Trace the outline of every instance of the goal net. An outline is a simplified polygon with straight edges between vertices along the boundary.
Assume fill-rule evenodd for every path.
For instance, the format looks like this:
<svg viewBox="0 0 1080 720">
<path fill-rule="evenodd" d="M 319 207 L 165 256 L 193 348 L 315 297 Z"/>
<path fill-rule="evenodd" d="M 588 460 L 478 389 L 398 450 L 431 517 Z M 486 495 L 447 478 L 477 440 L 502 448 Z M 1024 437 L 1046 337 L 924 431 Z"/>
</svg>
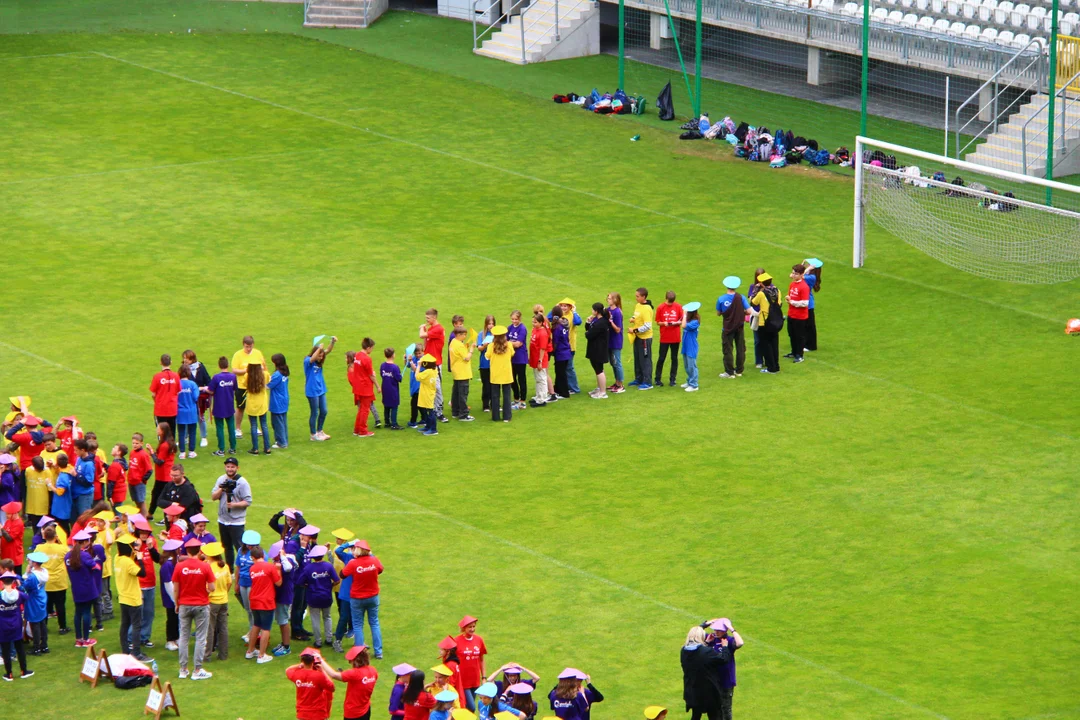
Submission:
<svg viewBox="0 0 1080 720">
<path fill-rule="evenodd" d="M 978 165 L 875 140 L 858 137 L 853 162 L 856 168 L 854 266 L 861 267 L 865 260 L 865 233 L 867 220 L 946 265 L 989 279 L 1028 284 L 1053 284 L 1080 277 L 1080 188 Z"/>
</svg>

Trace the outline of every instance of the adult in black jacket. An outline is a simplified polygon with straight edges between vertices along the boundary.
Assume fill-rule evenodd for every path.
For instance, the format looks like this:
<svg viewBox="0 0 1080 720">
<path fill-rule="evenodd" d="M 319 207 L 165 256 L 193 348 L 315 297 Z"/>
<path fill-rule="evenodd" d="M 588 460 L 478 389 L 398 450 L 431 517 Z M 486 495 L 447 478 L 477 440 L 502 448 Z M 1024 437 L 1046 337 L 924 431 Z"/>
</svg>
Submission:
<svg viewBox="0 0 1080 720">
<path fill-rule="evenodd" d="M 187 521 L 192 515 L 201 513 L 203 505 L 197 489 L 185 476 L 183 465 L 178 463 L 173 465 L 171 473 L 171 481 L 162 492 L 156 506 L 163 509 L 175 503 L 183 507 L 184 511 L 180 516 Z"/>
<path fill-rule="evenodd" d="M 720 675 L 720 668 L 730 661 L 732 656 L 732 649 L 725 644 L 716 650 L 706 644 L 706 632 L 699 626 L 695 626 L 689 631 L 686 642 L 681 652 L 681 661 L 684 677 L 684 699 L 687 711 L 692 712 L 692 720 L 699 720 L 704 713 L 711 720 L 718 720 L 721 708 L 722 691 Z"/>
<path fill-rule="evenodd" d="M 587 343 L 586 356 L 590 361 L 597 378 L 597 388 L 589 393 L 594 399 L 606 399 L 606 376 L 604 370 L 604 365 L 609 359 L 610 352 L 608 345 L 610 322 L 609 311 L 603 303 L 597 302 L 592 305 L 593 315 L 586 324 L 586 337 Z"/>
</svg>

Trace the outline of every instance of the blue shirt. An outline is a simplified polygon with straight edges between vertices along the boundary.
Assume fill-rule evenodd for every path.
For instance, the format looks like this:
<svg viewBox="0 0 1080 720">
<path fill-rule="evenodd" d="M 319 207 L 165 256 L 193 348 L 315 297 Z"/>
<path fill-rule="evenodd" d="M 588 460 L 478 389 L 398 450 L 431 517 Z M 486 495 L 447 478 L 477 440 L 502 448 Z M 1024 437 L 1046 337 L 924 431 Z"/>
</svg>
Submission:
<svg viewBox="0 0 1080 720">
<path fill-rule="evenodd" d="M 410 373 L 410 396 L 419 394 L 420 384 L 416 377 L 418 358 L 410 357 L 406 363 Z"/>
<path fill-rule="evenodd" d="M 341 577 L 339 586 L 338 597 L 349 602 L 353 576 L 346 577 Z M 339 545 L 334 551 L 338 558 L 347 565 L 353 558 L 351 552 L 347 552 L 348 545 Z"/>
<path fill-rule="evenodd" d="M 681 350 L 681 354 L 689 358 L 697 359 L 699 348 L 698 332 L 699 334 L 700 321 L 695 319 L 687 322 L 683 332 Z"/>
<path fill-rule="evenodd" d="M 313 363 L 310 357 L 305 357 L 303 362 L 305 375 L 305 393 L 306 397 L 318 397 L 327 393 L 327 391 L 323 375 L 323 369 L 322 365 Z"/>
<path fill-rule="evenodd" d="M 288 385 L 289 377 L 283 375 L 278 371 L 274 371 L 268 384 L 269 396 L 269 412 L 276 414 L 283 414 L 287 412 L 289 408 L 289 394 Z"/>
<path fill-rule="evenodd" d="M 73 483 L 71 492 L 76 496 L 82 496 L 93 493 L 94 481 L 96 473 L 96 468 L 93 456 L 87 455 L 86 457 L 76 460 L 74 483 Z"/>
<path fill-rule="evenodd" d="M 238 577 L 238 583 L 240 587 L 251 587 L 252 583 L 250 575 L 251 566 L 254 564 L 249 551 L 245 549 L 240 551 L 236 556 L 236 566 Z"/>
<path fill-rule="evenodd" d="M 734 294 L 726 293 L 718 298 L 716 305 L 716 311 L 720 313 L 726 313 L 733 303 L 735 296 Z M 745 296 L 741 296 L 743 308 L 746 311 L 750 311 L 751 307 L 749 302 Z"/>
<path fill-rule="evenodd" d="M 33 572 L 26 572 L 20 589 L 27 593 L 28 599 L 25 608 L 26 619 L 30 622 L 40 622 L 46 620 L 46 593 L 44 585 Z"/>
<path fill-rule="evenodd" d="M 72 509 L 72 494 L 71 490 L 72 476 L 69 472 L 61 472 L 58 477 L 54 486 L 65 489 L 64 495 L 55 494 L 53 495 L 50 515 L 54 518 L 60 520 L 70 520 Z"/>
<path fill-rule="evenodd" d="M 480 369 L 490 369 L 490 361 L 485 354 L 486 346 L 492 342 L 493 342 L 493 334 L 489 331 L 482 334 L 478 339 L 476 348 L 480 355 L 479 366 Z"/>
<path fill-rule="evenodd" d="M 804 276 L 804 280 L 810 289 L 810 292 L 808 309 L 815 309 L 815 303 L 813 289 L 817 282 L 817 278 L 815 274 L 811 273 L 806 273 Z"/>
<path fill-rule="evenodd" d="M 194 424 L 198 423 L 197 401 L 199 396 L 200 390 L 198 386 L 193 380 L 187 379 L 181 379 L 180 386 L 177 397 L 177 411 L 176 422 L 183 425 Z"/>
</svg>

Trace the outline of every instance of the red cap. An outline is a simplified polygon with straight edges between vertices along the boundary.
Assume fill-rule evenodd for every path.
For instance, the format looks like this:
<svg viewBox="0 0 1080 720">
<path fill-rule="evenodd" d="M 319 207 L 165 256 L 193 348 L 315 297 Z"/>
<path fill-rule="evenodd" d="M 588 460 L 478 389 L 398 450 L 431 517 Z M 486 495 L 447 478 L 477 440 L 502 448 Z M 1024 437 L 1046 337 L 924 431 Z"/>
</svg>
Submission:
<svg viewBox="0 0 1080 720">
<path fill-rule="evenodd" d="M 320 651 L 313 647 L 306 647 L 300 654 L 301 657 L 307 656 L 316 657 L 320 657 L 321 655 Z"/>
<path fill-rule="evenodd" d="M 20 512 L 22 508 L 22 504 L 17 501 L 12 501 L 7 503 L 2 506 L 0 506 L 0 510 L 10 515 L 16 514 Z"/>
<path fill-rule="evenodd" d="M 141 519 L 133 522 L 133 526 L 138 530 L 147 531 L 153 531 L 149 524 L 145 519 Z"/>
<path fill-rule="evenodd" d="M 196 538 L 192 538 L 183 544 L 185 548 L 197 548 L 202 546 L 204 544 Z"/>
<path fill-rule="evenodd" d="M 185 511 L 184 507 L 176 503 L 172 503 L 163 510 L 164 514 L 172 516 L 177 516 L 181 515 Z"/>
<path fill-rule="evenodd" d="M 350 662 L 354 659 L 363 651 L 368 648 L 364 645 L 355 645 L 346 652 L 345 656 L 346 660 Z"/>
<path fill-rule="evenodd" d="M 459 621 L 459 628 L 463 629 L 468 625 L 477 622 L 478 620 L 477 618 L 467 615 Z"/>
<path fill-rule="evenodd" d="M 456 642 L 452 636 L 447 636 L 439 642 L 438 646 L 440 650 L 447 650 L 452 649 L 456 647 Z"/>
<path fill-rule="evenodd" d="M 31 415 L 25 415 L 21 422 L 25 426 L 37 426 L 41 424 L 41 419 L 35 416 Z"/>
<path fill-rule="evenodd" d="M 61 418 L 61 422 L 71 423 L 73 424 L 78 422 L 77 416 L 66 416 Z"/>
<path fill-rule="evenodd" d="M 370 545 L 368 544 L 366 540 L 359 539 L 354 542 L 354 547 L 357 547 L 361 549 L 370 551 L 371 549 Z"/>
</svg>

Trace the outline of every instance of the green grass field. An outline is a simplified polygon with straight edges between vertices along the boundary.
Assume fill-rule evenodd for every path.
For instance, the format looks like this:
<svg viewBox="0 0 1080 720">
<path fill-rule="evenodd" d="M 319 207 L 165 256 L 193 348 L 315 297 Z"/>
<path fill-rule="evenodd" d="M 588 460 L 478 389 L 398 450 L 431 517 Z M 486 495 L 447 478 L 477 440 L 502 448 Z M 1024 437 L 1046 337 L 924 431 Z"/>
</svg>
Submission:
<svg viewBox="0 0 1080 720">
<path fill-rule="evenodd" d="M 842 175 L 801 168 L 778 171 L 734 160 L 722 146 L 682 144 L 654 119 L 602 118 L 549 102 L 551 93 L 610 86 L 615 60 L 602 57 L 518 68 L 474 57 L 465 24 L 394 12 L 367 32 L 280 34 L 299 29 L 299 6 L 201 2 L 82 5 L 20 2 L 1 6 L 0 55 L 0 221 L 8 270 L 0 310 L 0 395 L 32 394 L 35 410 L 52 419 L 74 412 L 108 444 L 153 427 L 147 387 L 159 354 L 194 347 L 205 361 L 233 352 L 248 332 L 265 352 L 284 352 L 295 370 L 290 450 L 241 462 L 256 492 L 249 528 L 285 506 L 298 506 L 324 531 L 344 524 L 370 541 L 384 562 L 382 618 L 386 648 L 373 716 L 383 717 L 395 662 L 431 667 L 437 642 L 465 612 L 480 617 L 492 667 L 513 659 L 540 671 L 544 693 L 566 664 L 586 669 L 609 699 L 594 711 L 597 719 L 636 718 L 648 703 L 682 711 L 678 651 L 688 626 L 708 617 L 728 615 L 745 637 L 734 710 L 742 718 L 1068 718 L 1080 715 L 1078 576 L 1074 339 L 1062 335 L 1080 284 L 1028 288 L 961 275 L 878 231 L 870 232 L 867 268 L 850 270 L 852 183 Z M 705 316 L 701 393 L 668 388 L 595 402 L 583 396 L 500 423 L 443 426 L 437 439 L 390 432 L 362 442 L 351 437 L 352 409 L 341 352 L 329 361 L 331 442 L 307 443 L 301 360 L 313 335 L 334 332 L 347 350 L 367 336 L 400 349 L 412 342 L 427 306 L 465 315 L 469 324 L 571 295 L 581 306 L 642 284 L 711 306 L 727 273 L 748 277 L 758 264 L 781 276 L 792 263 L 815 254 L 828 264 L 817 306 L 822 350 L 776 377 L 721 381 L 719 322 Z M 240 607 L 233 605 L 229 662 L 211 664 L 212 681 L 176 687 L 184 717 L 290 718 L 293 693 L 281 661 L 257 667 L 242 660 Z M 146 695 L 78 685 L 79 652 L 53 634 L 53 653 L 3 693 L 43 718 L 138 718 Z M 822 118 L 824 145 L 852 144 L 857 115 L 739 89 L 730 100 L 779 118 Z M 185 466 L 205 497 L 221 466 L 207 452 Z M 154 654 L 167 680 L 177 670 L 158 614 Z M 900 126 L 890 140 L 920 144 L 920 133 Z M 594 387 L 587 362 L 578 357 L 583 390 Z M 106 649 L 116 646 L 114 621 L 99 638 Z M 192 24 L 223 32 L 186 34 Z"/>
</svg>

